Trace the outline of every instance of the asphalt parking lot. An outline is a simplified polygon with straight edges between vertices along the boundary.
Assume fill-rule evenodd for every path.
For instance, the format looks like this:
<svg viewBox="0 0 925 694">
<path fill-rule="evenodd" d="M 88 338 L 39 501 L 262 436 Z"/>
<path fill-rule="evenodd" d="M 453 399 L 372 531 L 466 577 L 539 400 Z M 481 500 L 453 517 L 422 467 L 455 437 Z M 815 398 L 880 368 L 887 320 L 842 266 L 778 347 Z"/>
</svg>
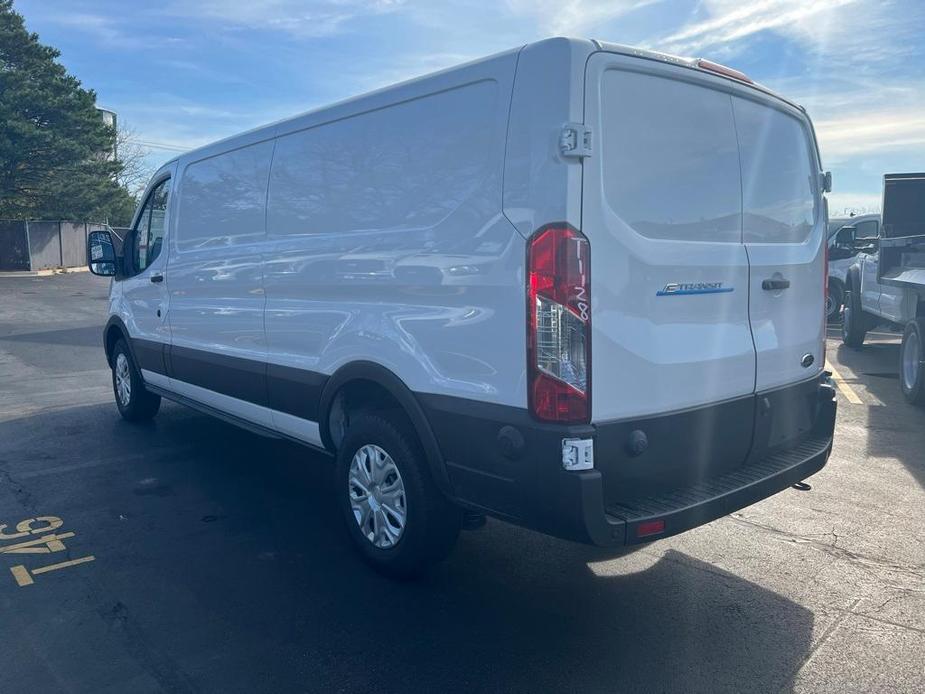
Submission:
<svg viewBox="0 0 925 694">
<path fill-rule="evenodd" d="M 494 691 L 922 692 L 925 680 L 925 413 L 903 402 L 896 377 L 898 336 L 880 332 L 858 353 L 830 339 L 827 356 L 837 375 L 840 403 L 834 453 L 826 469 L 809 480 L 812 491 L 791 490 L 693 531 L 618 558 L 492 521 L 479 531 L 465 533 L 451 558 L 420 583 L 395 584 L 370 572 L 351 551 L 332 502 L 328 459 L 292 444 L 267 440 L 168 402 L 151 425 L 130 425 L 118 418 L 100 339 L 109 281 L 82 274 L 0 281 L 0 692 Z M 23 547 L 46 525 L 51 539 Z M 21 537 L 16 524 L 34 518 Z"/>
</svg>

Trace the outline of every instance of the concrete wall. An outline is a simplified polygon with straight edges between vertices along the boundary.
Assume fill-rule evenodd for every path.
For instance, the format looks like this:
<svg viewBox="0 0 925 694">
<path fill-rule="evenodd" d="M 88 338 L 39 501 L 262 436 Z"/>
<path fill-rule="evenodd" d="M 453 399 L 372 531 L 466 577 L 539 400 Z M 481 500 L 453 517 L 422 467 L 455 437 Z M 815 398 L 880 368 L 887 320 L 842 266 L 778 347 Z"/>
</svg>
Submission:
<svg viewBox="0 0 925 694">
<path fill-rule="evenodd" d="M 8 221 L 0 220 L 0 271 L 21 270 L 38 270 L 61 267 L 78 267 L 87 265 L 86 252 L 86 242 L 89 231 L 106 227 L 102 224 L 65 221 Z"/>
</svg>

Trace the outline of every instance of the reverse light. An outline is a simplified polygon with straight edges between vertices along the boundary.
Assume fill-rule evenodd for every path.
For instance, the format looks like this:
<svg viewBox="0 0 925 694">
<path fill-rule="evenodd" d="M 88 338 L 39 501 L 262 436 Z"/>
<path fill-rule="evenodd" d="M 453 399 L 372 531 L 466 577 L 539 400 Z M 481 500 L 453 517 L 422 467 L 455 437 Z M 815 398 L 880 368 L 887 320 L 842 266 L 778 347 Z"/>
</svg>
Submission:
<svg viewBox="0 0 925 694">
<path fill-rule="evenodd" d="M 537 419 L 566 423 L 588 422 L 590 413 L 590 248 L 587 239 L 579 232 L 565 225 L 551 225 L 536 232 L 529 242 L 528 255 L 528 341 L 528 399 L 531 412 Z"/>
</svg>

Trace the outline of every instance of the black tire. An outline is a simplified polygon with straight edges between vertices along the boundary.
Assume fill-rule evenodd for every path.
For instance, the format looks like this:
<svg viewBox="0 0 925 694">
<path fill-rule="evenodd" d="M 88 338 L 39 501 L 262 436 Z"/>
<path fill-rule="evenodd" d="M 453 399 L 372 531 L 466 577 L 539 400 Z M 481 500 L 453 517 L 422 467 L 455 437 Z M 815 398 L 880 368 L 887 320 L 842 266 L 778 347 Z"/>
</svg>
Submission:
<svg viewBox="0 0 925 694">
<path fill-rule="evenodd" d="M 114 347 L 112 355 L 112 379 L 114 395 L 118 410 L 124 419 L 131 422 L 147 421 L 154 417 L 158 411 L 161 403 L 161 397 L 146 390 L 140 373 L 124 340 L 119 339 Z M 130 388 L 126 399 L 121 395 L 118 383 L 118 372 L 122 358 L 126 361 L 127 365 Z"/>
<path fill-rule="evenodd" d="M 336 492 L 348 533 L 364 560 L 377 571 L 392 578 L 407 579 L 416 577 L 446 557 L 455 545 L 461 527 L 462 511 L 445 497 L 433 482 L 427 462 L 417 438 L 399 416 L 368 413 L 352 418 L 342 444 L 338 450 L 335 476 Z M 398 470 L 404 488 L 405 520 L 403 529 L 392 546 L 384 548 L 375 545 L 361 529 L 351 503 L 350 467 L 355 455 L 363 448 L 370 445 L 378 447 L 387 454 Z"/>
<path fill-rule="evenodd" d="M 845 292 L 842 331 L 842 340 L 844 344 L 852 348 L 859 349 L 863 344 L 868 328 L 869 320 L 860 305 L 860 301 L 856 291 L 852 288 Z"/>
<path fill-rule="evenodd" d="M 906 325 L 903 336 L 900 352 L 899 372 L 901 390 L 908 403 L 919 406 L 925 406 L 925 318 L 917 318 Z M 909 354 L 910 350 L 914 350 L 914 354 Z"/>
<path fill-rule="evenodd" d="M 827 312 L 826 318 L 829 323 L 837 322 L 841 316 L 841 311 L 844 299 L 844 290 L 842 284 L 837 281 L 830 281 L 828 288 L 826 308 Z"/>
</svg>

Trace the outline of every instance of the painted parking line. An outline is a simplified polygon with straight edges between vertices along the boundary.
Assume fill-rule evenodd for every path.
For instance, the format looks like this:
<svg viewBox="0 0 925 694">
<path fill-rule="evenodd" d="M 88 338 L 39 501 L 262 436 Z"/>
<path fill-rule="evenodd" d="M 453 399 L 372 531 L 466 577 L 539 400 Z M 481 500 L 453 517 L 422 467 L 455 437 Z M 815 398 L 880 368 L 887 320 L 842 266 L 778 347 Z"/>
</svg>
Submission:
<svg viewBox="0 0 925 694">
<path fill-rule="evenodd" d="M 40 535 L 38 537 L 13 544 L 0 544 L 0 553 L 5 555 L 36 554 L 48 554 L 68 551 L 67 546 L 61 541 L 75 537 L 76 532 L 69 532 L 45 534 L 60 528 L 64 522 L 59 516 L 40 516 L 23 520 L 16 524 L 14 532 L 7 532 L 9 525 L 0 523 L 0 542 L 22 539 L 31 535 Z M 35 576 L 95 561 L 95 556 L 89 555 L 82 557 L 36 567 L 29 567 L 24 564 L 20 564 L 10 567 L 10 571 L 17 585 L 23 587 L 35 584 Z M 34 528 L 34 524 L 43 524 L 43 527 Z"/>
<path fill-rule="evenodd" d="M 849 403 L 860 405 L 864 403 L 857 394 L 827 359 L 825 368 L 832 373 L 832 380 L 835 382 L 836 386 Z"/>
</svg>

